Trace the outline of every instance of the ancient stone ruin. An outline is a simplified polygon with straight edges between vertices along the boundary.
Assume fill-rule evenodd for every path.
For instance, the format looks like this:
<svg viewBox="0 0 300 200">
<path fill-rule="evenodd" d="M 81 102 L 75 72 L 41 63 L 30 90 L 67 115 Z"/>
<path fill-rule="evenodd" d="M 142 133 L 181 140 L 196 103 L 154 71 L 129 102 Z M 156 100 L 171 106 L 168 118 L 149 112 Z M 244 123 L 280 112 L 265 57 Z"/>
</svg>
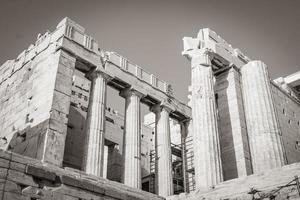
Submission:
<svg viewBox="0 0 300 200">
<path fill-rule="evenodd" d="M 196 38 L 183 37 L 184 49 L 182 53 L 191 63 L 191 80 L 189 105 L 180 102 L 173 93 L 171 86 L 119 54 L 101 49 L 96 40 L 87 34 L 84 28 L 69 18 L 65 18 L 59 23 L 54 31 L 38 35 L 37 41 L 26 49 L 14 60 L 9 60 L 0 67 L 0 172 L 1 187 L 0 194 L 2 199 L 68 199 L 72 200 L 125 199 L 246 199 L 300 199 L 300 186 L 298 178 L 300 172 L 300 72 L 273 81 L 269 79 L 267 66 L 261 61 L 251 60 L 239 50 L 234 48 L 214 32 L 209 29 L 201 29 Z M 125 112 L 123 116 L 107 107 L 107 87 L 114 88 L 125 101 Z M 141 114 L 141 104 L 147 105 L 153 115 L 142 123 Z M 179 145 L 171 142 L 175 136 L 175 130 L 179 135 Z"/>
</svg>

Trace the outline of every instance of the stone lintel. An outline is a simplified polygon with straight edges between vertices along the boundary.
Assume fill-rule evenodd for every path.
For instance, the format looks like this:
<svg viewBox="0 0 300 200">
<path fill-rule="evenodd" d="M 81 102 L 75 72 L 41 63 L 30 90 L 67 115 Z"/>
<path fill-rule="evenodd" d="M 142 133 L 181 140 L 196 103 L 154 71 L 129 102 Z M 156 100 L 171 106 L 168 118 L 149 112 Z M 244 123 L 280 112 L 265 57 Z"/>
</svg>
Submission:
<svg viewBox="0 0 300 200">
<path fill-rule="evenodd" d="M 120 80 L 124 83 L 123 87 L 134 86 L 136 90 L 146 95 L 145 97 L 151 101 L 154 99 L 157 103 L 163 101 L 170 97 L 166 93 L 158 89 L 151 86 L 147 83 L 143 81 L 139 80 L 133 75 L 124 71 L 114 64 L 106 61 L 105 68 L 100 68 L 103 72 L 113 78 L 111 81 Z M 88 52 L 77 43 L 73 42 L 66 38 L 64 38 L 61 43 L 61 48 L 75 55 L 76 58 L 80 60 L 84 60 L 85 63 L 89 63 L 87 66 L 91 68 L 93 67 L 102 66 L 99 56 L 90 52 Z M 174 101 L 174 106 L 173 110 L 175 110 L 180 113 L 187 118 L 191 116 L 191 108 L 178 100 L 172 96 L 172 101 Z M 120 85 L 120 82 L 116 83 Z"/>
</svg>

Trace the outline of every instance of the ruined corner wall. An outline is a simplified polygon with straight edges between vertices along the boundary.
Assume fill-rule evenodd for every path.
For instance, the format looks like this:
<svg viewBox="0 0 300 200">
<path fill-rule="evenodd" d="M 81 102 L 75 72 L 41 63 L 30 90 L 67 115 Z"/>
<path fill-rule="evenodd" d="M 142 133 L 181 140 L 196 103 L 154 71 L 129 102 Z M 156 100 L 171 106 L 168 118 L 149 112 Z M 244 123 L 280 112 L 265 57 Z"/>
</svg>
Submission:
<svg viewBox="0 0 300 200">
<path fill-rule="evenodd" d="M 243 104 L 241 87 L 240 78 L 240 74 L 237 69 L 231 67 L 231 69 L 220 74 L 216 76 L 216 85 L 215 90 L 217 103 L 219 135 L 222 164 L 223 176 L 224 180 L 228 180 L 252 174 L 250 155 L 245 118 Z"/>
<path fill-rule="evenodd" d="M 69 110 L 72 78 L 75 65 L 75 59 L 70 56 L 65 52 L 56 49 L 56 43 L 51 41 L 51 35 L 45 35 L 42 41 L 33 45 L 27 50 L 20 54 L 17 59 L 6 62 L 0 68 L 0 126 L 1 148 L 5 149 L 27 156 L 39 159 L 57 165 L 61 165 L 67 128 L 67 117 Z"/>
<path fill-rule="evenodd" d="M 165 199 L 153 194 L 129 187 L 125 185 L 99 177 L 88 175 L 83 172 L 59 168 L 55 166 L 47 165 L 39 161 L 6 151 L 0 150 L 0 198 L 4 200 L 21 200 L 25 199 L 54 200 L 85 200 L 89 199 L 98 200 L 162 200 Z"/>
<path fill-rule="evenodd" d="M 282 134 L 282 140 L 284 148 L 286 154 L 287 164 L 295 163 L 300 161 L 300 102 L 295 99 L 289 95 L 281 89 L 276 84 L 272 82 L 271 86 L 274 102 L 275 107 L 277 112 L 277 118 L 278 118 Z"/>
</svg>

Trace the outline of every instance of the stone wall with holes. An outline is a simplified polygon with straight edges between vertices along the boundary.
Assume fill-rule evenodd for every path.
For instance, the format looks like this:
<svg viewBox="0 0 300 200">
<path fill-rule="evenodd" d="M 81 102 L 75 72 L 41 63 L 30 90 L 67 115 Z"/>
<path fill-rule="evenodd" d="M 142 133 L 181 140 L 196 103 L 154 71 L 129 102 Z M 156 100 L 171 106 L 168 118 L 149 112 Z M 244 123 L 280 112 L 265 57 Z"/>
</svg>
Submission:
<svg viewBox="0 0 300 200">
<path fill-rule="evenodd" d="M 65 139 L 67 128 L 67 117 L 69 110 L 72 78 L 75 65 L 75 59 L 61 50 L 56 50 L 56 43 L 47 42 L 48 46 L 43 46 L 43 41 L 36 43 L 19 55 L 17 59 L 5 62 L 0 68 L 0 126 L 1 148 L 6 149 L 24 155 L 42 160 L 57 165 L 61 165 Z M 46 35 L 44 40 L 51 36 Z"/>
<path fill-rule="evenodd" d="M 16 154 L 0 150 L 0 198 L 4 200 L 67 200 L 163 200 L 164 198 L 158 196 L 141 190 L 129 187 L 119 183 L 102 178 L 89 175 L 79 171 L 63 169 L 56 166 L 46 165 L 37 160 L 26 157 Z"/>
<path fill-rule="evenodd" d="M 223 72 L 216 76 L 216 83 L 215 90 L 217 106 L 218 116 L 219 138 L 222 163 L 223 174 L 224 180 L 229 180 L 235 178 L 252 174 L 250 156 L 244 112 L 241 88 L 240 81 L 240 74 L 234 67 L 228 71 Z"/>
<path fill-rule="evenodd" d="M 277 115 L 282 133 L 282 138 L 284 146 L 284 151 L 285 149 L 288 164 L 298 162 L 300 162 L 300 101 L 298 101 L 294 98 L 290 97 L 285 91 L 281 89 L 273 83 L 271 83 L 275 107 L 277 111 Z"/>
</svg>

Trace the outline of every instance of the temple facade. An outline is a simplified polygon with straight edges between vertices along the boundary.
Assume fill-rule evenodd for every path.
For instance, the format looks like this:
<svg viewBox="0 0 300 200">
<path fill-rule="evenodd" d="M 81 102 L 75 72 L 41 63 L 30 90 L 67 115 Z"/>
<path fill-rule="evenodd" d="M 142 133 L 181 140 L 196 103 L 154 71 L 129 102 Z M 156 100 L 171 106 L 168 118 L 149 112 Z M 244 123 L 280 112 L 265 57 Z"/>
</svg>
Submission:
<svg viewBox="0 0 300 200">
<path fill-rule="evenodd" d="M 179 101 L 173 93 L 170 85 L 117 53 L 103 50 L 94 38 L 86 34 L 85 28 L 68 18 L 64 18 L 57 26 L 55 30 L 38 36 L 37 41 L 21 53 L 16 59 L 5 62 L 0 68 L 0 157 L 2 161 L 3 186 L 2 195 L 9 199 L 41 198 L 48 199 L 161 199 L 225 198 L 220 191 L 226 190 L 227 199 L 246 193 L 241 199 L 251 199 L 256 193 L 249 189 L 256 187 L 261 190 L 282 185 L 291 178 L 300 175 L 300 72 L 274 80 L 270 79 L 267 65 L 261 61 L 250 59 L 239 50 L 234 48 L 214 32 L 209 29 L 201 29 L 195 38 L 183 37 L 184 49 L 182 53 L 190 62 L 191 78 L 189 101 L 188 105 Z M 109 108 L 107 95 L 108 87 L 116 90 L 125 101 L 123 115 Z M 299 180 L 295 178 L 295 184 L 287 186 L 288 190 L 281 194 L 283 199 L 294 189 L 300 187 Z M 142 123 L 141 104 L 146 105 L 151 112 Z M 19 163 L 20 167 L 16 167 L 8 163 Z M 142 189 L 155 193 L 156 195 L 141 191 Z M 171 196 L 180 192 L 186 193 L 178 196 Z M 237 190 L 239 184 L 245 185 Z M 193 189 L 198 192 L 189 194 Z"/>
</svg>

